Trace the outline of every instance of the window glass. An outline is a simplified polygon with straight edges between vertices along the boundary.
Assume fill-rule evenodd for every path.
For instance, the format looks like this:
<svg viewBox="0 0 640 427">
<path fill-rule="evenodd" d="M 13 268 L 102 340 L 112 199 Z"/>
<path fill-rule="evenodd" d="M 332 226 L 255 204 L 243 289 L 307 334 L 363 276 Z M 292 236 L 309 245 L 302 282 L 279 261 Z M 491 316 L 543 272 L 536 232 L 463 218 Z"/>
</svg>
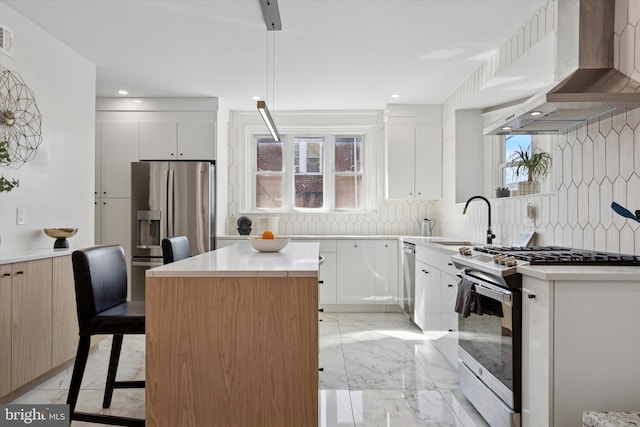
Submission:
<svg viewBox="0 0 640 427">
<path fill-rule="evenodd" d="M 324 203 L 324 176 L 322 167 L 323 147 L 324 137 L 294 137 L 294 164 L 295 168 L 294 189 L 294 207 L 306 209 L 319 209 L 323 207 Z"/>
<path fill-rule="evenodd" d="M 255 191 L 256 209 L 281 209 L 283 206 L 283 146 L 282 142 L 274 142 L 272 138 L 264 136 L 258 136 L 256 139 L 256 166 Z"/>
<path fill-rule="evenodd" d="M 278 175 L 270 175 L 262 174 L 256 176 L 256 207 L 262 209 L 281 209 L 283 201 L 282 190 L 282 176 Z"/>
<path fill-rule="evenodd" d="M 335 146 L 335 170 L 339 172 L 344 172 L 348 171 L 357 172 L 362 172 L 362 161 L 361 156 L 362 140 L 361 136 L 342 136 L 336 137 Z"/>
<path fill-rule="evenodd" d="M 281 135 L 281 142 L 275 142 L 267 135 L 254 135 L 255 149 L 254 195 L 255 204 L 252 209 L 263 210 L 321 210 L 325 211 L 338 210 L 365 210 L 365 174 L 363 157 L 364 135 L 338 135 L 328 132 L 320 135 Z"/>
<path fill-rule="evenodd" d="M 362 189 L 363 173 L 362 150 L 362 136 L 336 136 L 335 141 L 335 209 L 352 209 L 356 210 L 362 208 L 362 200 L 363 194 Z"/>
<path fill-rule="evenodd" d="M 336 209 L 361 209 L 362 193 L 362 175 L 357 175 L 355 176 L 335 176 L 336 183 L 335 187 L 336 191 L 335 198 L 335 205 Z"/>
<path fill-rule="evenodd" d="M 521 147 L 530 152 L 531 152 L 531 135 L 507 135 L 505 138 L 505 155 L 503 159 L 503 185 L 508 187 L 513 186 L 522 179 L 515 176 L 514 167 L 509 167 L 508 164 L 514 152 Z"/>
<path fill-rule="evenodd" d="M 283 155 L 282 142 L 274 142 L 273 139 L 265 137 L 257 137 L 257 171 L 282 171 L 283 161 Z"/>
</svg>

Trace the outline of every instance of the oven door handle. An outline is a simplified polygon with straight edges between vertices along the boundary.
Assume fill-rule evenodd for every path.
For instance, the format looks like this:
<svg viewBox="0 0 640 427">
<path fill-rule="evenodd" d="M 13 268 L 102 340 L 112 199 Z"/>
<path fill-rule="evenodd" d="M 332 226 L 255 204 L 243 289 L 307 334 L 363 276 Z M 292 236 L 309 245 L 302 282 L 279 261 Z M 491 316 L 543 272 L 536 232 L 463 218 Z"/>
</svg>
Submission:
<svg viewBox="0 0 640 427">
<path fill-rule="evenodd" d="M 484 285 L 480 284 L 475 284 L 475 292 L 482 295 L 492 299 L 497 300 L 507 305 L 512 306 L 512 293 L 510 292 L 497 291 L 489 288 Z"/>
<path fill-rule="evenodd" d="M 513 293 L 510 291 L 501 287 L 482 281 L 475 277 L 463 273 L 459 276 L 473 283 L 475 288 L 475 292 L 477 293 L 498 301 L 510 306 L 513 304 Z"/>
</svg>

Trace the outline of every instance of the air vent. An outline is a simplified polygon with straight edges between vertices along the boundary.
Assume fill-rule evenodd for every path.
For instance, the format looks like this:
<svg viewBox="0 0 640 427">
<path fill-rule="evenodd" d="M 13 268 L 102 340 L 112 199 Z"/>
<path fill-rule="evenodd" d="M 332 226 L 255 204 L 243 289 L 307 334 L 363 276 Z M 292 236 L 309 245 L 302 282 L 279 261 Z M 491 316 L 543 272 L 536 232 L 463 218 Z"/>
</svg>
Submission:
<svg viewBox="0 0 640 427">
<path fill-rule="evenodd" d="M 0 52 L 1 52 L 11 57 L 15 56 L 14 55 L 14 34 L 13 30 L 7 27 L 3 24 L 0 24 Z"/>
</svg>

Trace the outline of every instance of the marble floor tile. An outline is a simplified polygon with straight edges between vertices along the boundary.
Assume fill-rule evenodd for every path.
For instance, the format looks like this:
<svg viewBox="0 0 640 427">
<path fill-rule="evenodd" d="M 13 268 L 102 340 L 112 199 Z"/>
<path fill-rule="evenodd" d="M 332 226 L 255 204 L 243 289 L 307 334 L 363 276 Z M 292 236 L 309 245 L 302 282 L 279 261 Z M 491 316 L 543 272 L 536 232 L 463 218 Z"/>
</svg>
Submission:
<svg viewBox="0 0 640 427">
<path fill-rule="evenodd" d="M 321 313 L 319 325 L 319 363 L 324 370 L 319 374 L 318 419 L 320 427 L 390 426 L 446 426 L 487 427 L 488 425 L 458 389 L 457 372 L 434 346 L 403 313 Z M 90 355 L 78 403 L 78 409 L 87 412 L 109 413 L 140 418 L 144 416 L 144 389 L 122 389 L 114 391 L 112 408 L 104 410 L 101 406 L 111 343 L 109 338 L 100 343 L 99 350 Z M 72 367 L 69 367 L 11 402 L 41 404 L 66 402 Z M 143 379 L 145 371 L 145 336 L 125 336 L 118 375 L 119 380 Z M 72 427 L 98 426 L 100 425 L 73 421 Z"/>
</svg>

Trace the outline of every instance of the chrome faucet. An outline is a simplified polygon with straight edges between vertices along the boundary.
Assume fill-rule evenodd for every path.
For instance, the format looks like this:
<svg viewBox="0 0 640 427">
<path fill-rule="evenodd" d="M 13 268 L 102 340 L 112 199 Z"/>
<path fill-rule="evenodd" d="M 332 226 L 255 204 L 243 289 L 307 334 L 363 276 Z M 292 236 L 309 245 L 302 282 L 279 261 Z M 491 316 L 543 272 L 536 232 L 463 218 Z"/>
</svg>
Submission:
<svg viewBox="0 0 640 427">
<path fill-rule="evenodd" d="M 491 221 L 491 207 L 490 203 L 488 199 L 482 196 L 473 196 L 467 200 L 465 206 L 463 210 L 463 215 L 466 214 L 467 209 L 470 202 L 475 199 L 481 199 L 485 201 L 487 205 L 488 209 L 488 225 L 486 237 L 486 244 L 492 244 L 492 240 L 496 237 L 492 232 Z"/>
</svg>

